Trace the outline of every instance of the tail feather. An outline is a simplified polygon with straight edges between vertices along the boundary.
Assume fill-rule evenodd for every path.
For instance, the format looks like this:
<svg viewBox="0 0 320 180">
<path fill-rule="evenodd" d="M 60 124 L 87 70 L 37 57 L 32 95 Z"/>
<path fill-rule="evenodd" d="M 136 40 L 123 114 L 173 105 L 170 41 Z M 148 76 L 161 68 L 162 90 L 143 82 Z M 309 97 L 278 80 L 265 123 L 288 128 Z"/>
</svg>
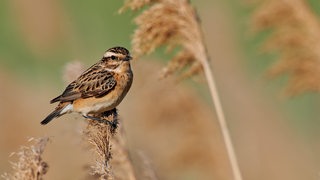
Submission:
<svg viewBox="0 0 320 180">
<path fill-rule="evenodd" d="M 41 122 L 42 125 L 45 125 L 55 118 L 59 117 L 61 114 L 60 115 L 61 110 L 62 109 L 58 110 L 55 110 L 51 113 L 42 121 Z"/>
<path fill-rule="evenodd" d="M 51 104 L 56 102 L 60 101 L 61 95 L 55 98 L 50 101 Z"/>
<path fill-rule="evenodd" d="M 69 102 L 65 102 L 67 103 L 60 103 L 55 110 L 51 113 L 42 121 L 41 122 L 42 125 L 45 125 L 55 118 L 56 118 L 71 111 L 72 111 L 73 107 Z"/>
</svg>

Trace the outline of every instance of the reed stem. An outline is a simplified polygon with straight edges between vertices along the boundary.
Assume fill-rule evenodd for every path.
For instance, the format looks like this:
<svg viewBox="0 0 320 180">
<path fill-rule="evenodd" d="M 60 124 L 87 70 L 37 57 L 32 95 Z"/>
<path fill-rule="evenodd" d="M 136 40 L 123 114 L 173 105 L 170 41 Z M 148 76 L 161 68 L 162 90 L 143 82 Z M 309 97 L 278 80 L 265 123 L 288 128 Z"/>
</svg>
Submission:
<svg viewBox="0 0 320 180">
<path fill-rule="evenodd" d="M 228 156 L 232 170 L 234 180 L 242 180 L 242 177 L 238 162 L 237 157 L 235 153 L 229 130 L 226 122 L 225 117 L 222 106 L 219 96 L 218 92 L 211 68 L 208 60 L 204 60 L 200 62 L 202 62 L 204 71 L 207 81 L 212 99 L 212 100 L 214 104 L 217 115 L 218 120 L 221 130 L 223 138 L 226 148 Z"/>
</svg>

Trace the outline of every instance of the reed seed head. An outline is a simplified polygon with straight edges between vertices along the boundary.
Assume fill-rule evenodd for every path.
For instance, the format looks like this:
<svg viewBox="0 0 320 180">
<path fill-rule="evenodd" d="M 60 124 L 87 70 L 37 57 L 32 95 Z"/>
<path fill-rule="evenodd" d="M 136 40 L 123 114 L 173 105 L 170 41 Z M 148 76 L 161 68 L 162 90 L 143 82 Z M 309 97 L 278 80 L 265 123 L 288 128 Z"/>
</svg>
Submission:
<svg viewBox="0 0 320 180">
<path fill-rule="evenodd" d="M 278 60 L 268 73 L 272 77 L 276 77 L 280 75 L 287 74 L 289 83 L 287 90 L 288 95 L 293 95 L 304 92 L 311 91 L 320 91 L 320 24 L 318 19 L 305 1 L 297 0 L 262 0 L 258 5 L 258 7 L 253 15 L 253 25 L 254 29 L 260 31 L 268 29 L 272 29 L 272 33 L 265 43 L 264 50 L 278 53 Z"/>
<path fill-rule="evenodd" d="M 207 54 L 204 45 L 200 28 L 200 24 L 198 16 L 195 10 L 191 5 L 188 0 L 167 0 L 145 1 L 131 0 L 133 1 L 128 1 L 124 7 L 131 7 L 132 11 L 150 4 L 150 6 L 142 12 L 139 16 L 135 18 L 135 22 L 138 26 L 133 35 L 132 46 L 134 55 L 138 57 L 144 55 L 149 54 L 157 48 L 161 46 L 167 46 L 169 50 L 179 46 L 180 51 L 174 57 L 164 71 L 163 78 L 169 75 L 181 71 L 185 71 L 182 76 L 187 76 L 196 74 L 201 71 L 201 66 L 203 62 L 208 60 Z"/>
</svg>

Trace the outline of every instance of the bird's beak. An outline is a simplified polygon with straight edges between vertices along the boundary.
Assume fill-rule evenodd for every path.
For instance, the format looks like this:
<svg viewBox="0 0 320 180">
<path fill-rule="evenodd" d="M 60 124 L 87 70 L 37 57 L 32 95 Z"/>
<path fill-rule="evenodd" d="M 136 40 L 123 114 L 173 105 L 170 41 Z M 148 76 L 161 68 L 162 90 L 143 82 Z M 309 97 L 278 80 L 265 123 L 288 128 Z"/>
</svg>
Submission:
<svg viewBox="0 0 320 180">
<path fill-rule="evenodd" d="M 133 59 L 132 58 L 129 54 L 127 57 L 126 55 L 125 61 L 129 61 Z"/>
</svg>

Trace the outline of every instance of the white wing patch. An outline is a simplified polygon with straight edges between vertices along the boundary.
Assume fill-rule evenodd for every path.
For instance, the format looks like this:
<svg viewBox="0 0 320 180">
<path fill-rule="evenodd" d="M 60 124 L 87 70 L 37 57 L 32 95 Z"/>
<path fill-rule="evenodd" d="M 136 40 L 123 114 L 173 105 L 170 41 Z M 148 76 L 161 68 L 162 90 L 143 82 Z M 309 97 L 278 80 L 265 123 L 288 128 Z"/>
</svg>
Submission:
<svg viewBox="0 0 320 180">
<path fill-rule="evenodd" d="M 62 114 L 67 113 L 73 111 L 73 104 L 68 104 L 68 105 L 64 107 L 64 109 L 59 113 Z"/>
</svg>

